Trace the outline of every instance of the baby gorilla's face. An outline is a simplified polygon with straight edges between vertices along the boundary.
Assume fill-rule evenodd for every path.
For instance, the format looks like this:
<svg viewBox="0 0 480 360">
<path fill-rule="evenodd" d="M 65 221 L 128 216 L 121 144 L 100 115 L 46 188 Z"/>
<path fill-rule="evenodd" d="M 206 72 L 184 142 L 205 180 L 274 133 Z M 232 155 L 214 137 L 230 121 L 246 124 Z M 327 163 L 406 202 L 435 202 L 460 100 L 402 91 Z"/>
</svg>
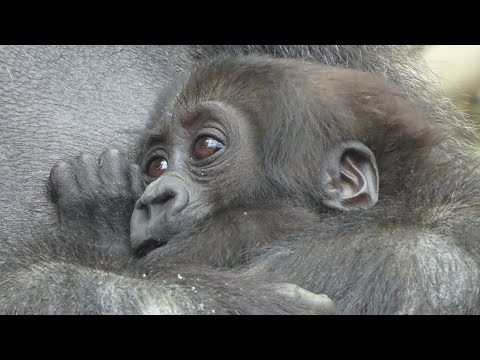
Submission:
<svg viewBox="0 0 480 360">
<path fill-rule="evenodd" d="M 320 205 L 345 211 L 370 208 L 378 200 L 378 173 L 374 155 L 364 144 L 351 139 L 334 143 L 325 139 L 324 129 L 332 130 L 338 125 L 335 118 L 325 117 L 325 112 L 340 106 L 336 102 L 331 106 L 324 105 L 336 90 L 336 75 L 341 79 L 346 75 L 340 70 L 332 69 L 318 81 L 309 83 L 302 65 L 297 62 L 271 62 L 259 74 L 257 70 L 266 61 L 262 58 L 250 65 L 251 57 L 245 63 L 239 62 L 232 63 L 231 72 L 226 72 L 229 62 L 197 70 L 186 84 L 173 107 L 172 113 L 156 120 L 152 125 L 144 141 L 142 167 L 148 186 L 136 204 L 131 220 L 131 241 L 137 255 L 142 256 L 157 248 L 180 239 L 185 243 L 203 241 L 202 251 L 219 252 L 222 247 L 227 254 L 231 251 L 228 238 L 237 240 L 234 246 L 240 246 L 240 252 L 254 242 L 262 244 L 279 232 L 285 232 L 280 219 L 300 213 L 297 208 L 317 213 Z M 325 72 L 325 67 L 313 66 L 311 71 Z M 320 96 L 323 106 L 315 106 Z M 227 222 L 236 230 L 232 233 L 228 228 Z M 304 82 L 304 89 L 296 88 Z M 333 124 L 323 124 L 328 119 Z"/>
<path fill-rule="evenodd" d="M 178 234 L 199 231 L 211 217 L 217 214 L 244 205 L 241 199 L 253 199 L 260 188 L 262 178 L 258 146 L 250 135 L 254 130 L 253 124 L 249 123 L 231 106 L 218 102 L 205 102 L 196 106 L 188 113 L 182 112 L 176 114 L 167 121 L 160 121 L 156 133 L 147 139 L 142 164 L 142 168 L 148 185 L 144 193 L 137 203 L 131 221 L 131 241 L 138 255 L 143 255 L 155 248 L 164 245 Z"/>
</svg>

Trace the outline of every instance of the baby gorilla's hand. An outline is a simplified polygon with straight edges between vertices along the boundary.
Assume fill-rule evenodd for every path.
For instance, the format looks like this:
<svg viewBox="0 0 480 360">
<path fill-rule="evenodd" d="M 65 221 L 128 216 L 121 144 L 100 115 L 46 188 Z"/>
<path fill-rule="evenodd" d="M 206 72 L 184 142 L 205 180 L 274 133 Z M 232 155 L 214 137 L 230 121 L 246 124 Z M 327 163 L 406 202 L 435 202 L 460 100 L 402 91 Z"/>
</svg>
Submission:
<svg viewBox="0 0 480 360">
<path fill-rule="evenodd" d="M 143 182 L 140 167 L 129 163 L 126 158 L 117 150 L 106 150 L 98 160 L 93 156 L 83 154 L 70 161 L 62 161 L 54 166 L 50 175 L 50 189 L 53 201 L 58 205 L 61 232 L 65 239 L 74 238 L 76 242 L 80 239 L 85 244 L 101 250 L 104 255 L 118 255 L 130 251 L 128 242 L 130 218 L 136 201 L 143 192 Z"/>
</svg>

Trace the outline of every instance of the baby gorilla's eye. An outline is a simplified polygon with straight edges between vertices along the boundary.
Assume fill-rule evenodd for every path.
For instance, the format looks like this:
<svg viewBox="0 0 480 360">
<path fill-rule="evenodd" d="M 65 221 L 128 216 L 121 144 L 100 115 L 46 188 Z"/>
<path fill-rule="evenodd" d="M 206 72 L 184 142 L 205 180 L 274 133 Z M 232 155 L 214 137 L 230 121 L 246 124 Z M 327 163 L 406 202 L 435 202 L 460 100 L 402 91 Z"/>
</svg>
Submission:
<svg viewBox="0 0 480 360">
<path fill-rule="evenodd" d="M 168 166 L 167 160 L 161 157 L 160 157 L 155 159 L 150 163 L 150 164 L 148 168 L 148 176 L 152 178 L 157 178 L 161 176 L 166 170 Z"/>
<path fill-rule="evenodd" d="M 219 141 L 214 138 L 205 136 L 200 138 L 195 142 L 193 152 L 194 157 L 198 160 L 202 160 L 207 158 L 211 156 L 221 149 L 225 147 L 225 145 Z"/>
</svg>

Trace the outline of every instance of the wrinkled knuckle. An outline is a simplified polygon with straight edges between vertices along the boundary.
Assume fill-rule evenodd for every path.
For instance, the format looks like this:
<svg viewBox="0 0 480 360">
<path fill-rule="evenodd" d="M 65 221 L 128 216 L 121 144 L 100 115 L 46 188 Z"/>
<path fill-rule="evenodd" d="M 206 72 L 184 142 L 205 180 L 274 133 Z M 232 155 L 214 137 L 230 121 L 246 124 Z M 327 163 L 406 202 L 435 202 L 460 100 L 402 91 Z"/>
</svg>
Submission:
<svg viewBox="0 0 480 360">
<path fill-rule="evenodd" d="M 113 157 L 119 157 L 121 156 L 121 152 L 117 149 L 116 148 L 112 148 L 107 150 L 108 154 Z"/>
<path fill-rule="evenodd" d="M 117 173 L 119 172 L 123 172 L 125 167 L 124 164 L 124 159 L 122 154 L 119 150 L 115 149 L 107 149 L 101 155 L 99 160 L 99 164 L 101 168 L 106 168 L 110 171 Z"/>
<path fill-rule="evenodd" d="M 53 180 L 57 177 L 60 171 L 61 171 L 62 166 L 58 161 L 52 168 L 50 172 L 50 179 Z"/>
<path fill-rule="evenodd" d="M 65 173 L 67 171 L 68 165 L 65 161 L 60 161 L 55 164 L 51 170 L 50 175 L 50 180 L 51 184 L 56 185 L 57 185 L 61 178 L 61 175 Z"/>
<path fill-rule="evenodd" d="M 79 155 L 79 161 L 82 162 L 80 163 L 85 165 L 88 164 L 92 163 L 96 160 L 95 159 L 92 155 L 88 154 L 83 154 Z"/>
<path fill-rule="evenodd" d="M 68 166 L 68 163 L 65 161 L 59 161 L 53 166 L 52 171 L 57 172 L 62 172 L 66 170 Z"/>
<path fill-rule="evenodd" d="M 101 154 L 100 158 L 103 159 L 116 159 L 121 157 L 121 153 L 118 149 L 112 148 L 111 149 L 107 149 Z"/>
</svg>

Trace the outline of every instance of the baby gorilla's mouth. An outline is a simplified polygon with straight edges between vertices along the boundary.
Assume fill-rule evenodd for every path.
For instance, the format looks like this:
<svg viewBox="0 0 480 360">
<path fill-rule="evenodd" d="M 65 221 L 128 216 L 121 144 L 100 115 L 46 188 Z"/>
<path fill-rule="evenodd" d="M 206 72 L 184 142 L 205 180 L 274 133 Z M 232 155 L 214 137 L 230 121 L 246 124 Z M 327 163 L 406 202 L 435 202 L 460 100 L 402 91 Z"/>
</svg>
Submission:
<svg viewBox="0 0 480 360">
<path fill-rule="evenodd" d="M 134 255 L 137 257 L 143 257 L 155 249 L 163 246 L 167 244 L 168 240 L 164 238 L 165 239 L 159 239 L 149 238 L 141 243 L 134 251 Z"/>
</svg>

